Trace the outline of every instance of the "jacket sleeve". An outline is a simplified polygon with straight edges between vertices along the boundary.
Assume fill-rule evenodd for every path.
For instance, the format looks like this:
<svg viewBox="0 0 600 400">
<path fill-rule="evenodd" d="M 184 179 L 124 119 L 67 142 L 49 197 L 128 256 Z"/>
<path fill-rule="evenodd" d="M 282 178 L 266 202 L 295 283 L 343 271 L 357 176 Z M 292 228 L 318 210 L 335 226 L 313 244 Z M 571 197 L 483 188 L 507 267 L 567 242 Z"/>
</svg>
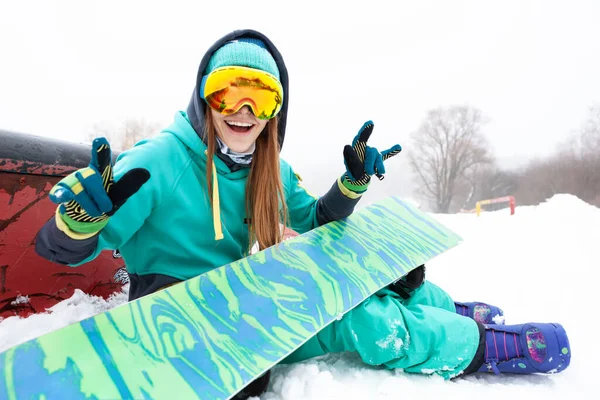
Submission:
<svg viewBox="0 0 600 400">
<path fill-rule="evenodd" d="M 105 249 L 117 249 L 132 238 L 144 223 L 154 208 L 160 205 L 164 197 L 169 194 L 175 178 L 170 176 L 173 172 L 164 173 L 166 169 L 159 169 L 164 163 L 156 162 L 156 158 L 161 156 L 165 153 L 160 147 L 165 148 L 164 139 L 140 141 L 135 147 L 120 154 L 113 169 L 115 181 L 119 179 L 125 172 L 133 168 L 147 168 L 150 173 L 150 178 L 109 220 L 108 224 L 96 235 L 89 237 L 85 237 L 69 230 L 66 225 L 60 223 L 58 214 L 44 225 L 36 237 L 36 252 L 41 256 L 51 261 L 73 266 L 77 266 L 93 260 Z M 167 170 L 180 172 L 182 168 L 170 168 Z"/>
<path fill-rule="evenodd" d="M 69 236 L 58 228 L 56 222 L 55 216 L 43 225 L 37 235 L 35 242 L 35 250 L 38 255 L 52 262 L 67 265 L 79 262 L 85 259 L 93 254 L 98 244 L 98 235 L 79 240 L 74 239 Z"/>
<path fill-rule="evenodd" d="M 299 175 L 295 173 L 287 163 L 282 164 L 282 170 L 287 176 L 287 194 L 286 203 L 288 210 L 289 217 L 288 226 L 295 231 L 299 233 L 304 233 L 321 225 L 337 220 L 348 217 L 353 212 L 356 205 L 360 199 L 361 195 L 353 192 L 344 187 L 339 177 L 326 194 L 321 197 L 318 197 L 311 194 L 303 187 L 302 180 Z"/>
</svg>

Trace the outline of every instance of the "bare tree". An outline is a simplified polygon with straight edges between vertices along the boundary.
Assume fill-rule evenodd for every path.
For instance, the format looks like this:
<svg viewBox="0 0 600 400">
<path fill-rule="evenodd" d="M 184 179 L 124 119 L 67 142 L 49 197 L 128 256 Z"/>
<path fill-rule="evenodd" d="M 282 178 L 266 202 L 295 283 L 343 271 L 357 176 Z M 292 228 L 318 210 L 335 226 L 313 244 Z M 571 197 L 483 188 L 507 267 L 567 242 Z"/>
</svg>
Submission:
<svg viewBox="0 0 600 400">
<path fill-rule="evenodd" d="M 570 174 L 573 181 L 570 193 L 577 195 L 579 198 L 593 205 L 600 206 L 600 105 L 590 108 L 588 116 L 577 133 L 572 139 L 571 152 L 571 157 L 574 161 L 569 167 Z"/>
<path fill-rule="evenodd" d="M 590 109 L 588 119 L 584 123 L 581 129 L 581 135 L 580 137 L 583 154 L 592 154 L 597 157 L 600 156 L 600 105 Z"/>
<path fill-rule="evenodd" d="M 465 201 L 463 205 L 463 209 L 473 209 L 477 201 L 487 199 L 491 199 L 515 194 L 519 186 L 520 175 L 514 171 L 503 170 L 492 164 L 481 166 L 474 174 L 469 177 L 469 196 Z M 488 209 L 503 208 L 507 204 L 501 204 L 497 206 L 494 205 L 488 206 Z"/>
<path fill-rule="evenodd" d="M 455 197 L 459 189 L 468 190 L 468 184 L 470 175 L 474 174 L 477 168 L 492 162 L 492 158 L 488 143 L 480 130 L 485 121 L 480 111 L 471 107 L 461 106 L 452 106 L 445 108 L 438 108 L 430 111 L 418 130 L 411 135 L 412 146 L 409 155 L 410 164 L 417 177 L 420 189 L 420 194 L 432 203 L 436 212 L 448 213 Z M 463 193 L 463 201 L 469 196 Z"/>
<path fill-rule="evenodd" d="M 151 136 L 158 132 L 161 126 L 157 123 L 153 122 L 149 122 L 143 119 L 130 118 L 119 123 L 109 122 L 105 121 L 94 125 L 91 131 L 86 137 L 90 141 L 98 137 L 104 137 L 108 139 L 112 148 L 119 150 L 125 150 L 131 148 L 140 140 Z"/>
</svg>

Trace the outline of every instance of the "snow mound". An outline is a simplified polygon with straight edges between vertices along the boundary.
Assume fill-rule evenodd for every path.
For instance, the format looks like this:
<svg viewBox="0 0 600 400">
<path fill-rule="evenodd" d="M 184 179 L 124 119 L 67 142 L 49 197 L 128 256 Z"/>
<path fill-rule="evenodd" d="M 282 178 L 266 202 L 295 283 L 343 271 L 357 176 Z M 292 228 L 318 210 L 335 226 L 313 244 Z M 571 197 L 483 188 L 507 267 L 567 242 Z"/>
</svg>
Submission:
<svg viewBox="0 0 600 400">
<path fill-rule="evenodd" d="M 600 208 L 594 206 L 571 194 L 556 194 L 538 206 L 539 210 L 545 212 L 562 213 L 566 213 L 570 215 L 584 215 L 588 212 L 600 214 Z"/>
<path fill-rule="evenodd" d="M 128 297 L 128 287 L 126 286 L 122 292 L 118 292 L 112 295 L 106 300 L 101 297 L 87 295 L 78 288 L 70 298 L 59 303 L 48 309 L 46 313 L 35 314 L 25 318 L 16 316 L 6 318 L 0 321 L 0 352 L 24 342 L 68 325 L 96 315 L 122 304 L 126 304 Z"/>
</svg>

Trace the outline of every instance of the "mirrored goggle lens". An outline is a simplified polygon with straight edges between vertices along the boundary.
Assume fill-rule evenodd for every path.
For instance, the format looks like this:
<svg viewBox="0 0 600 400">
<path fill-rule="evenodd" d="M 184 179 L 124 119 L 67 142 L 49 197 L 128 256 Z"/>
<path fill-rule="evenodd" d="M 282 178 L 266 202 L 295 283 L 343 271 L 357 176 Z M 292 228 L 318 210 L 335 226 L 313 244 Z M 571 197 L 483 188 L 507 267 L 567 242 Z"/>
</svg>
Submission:
<svg viewBox="0 0 600 400">
<path fill-rule="evenodd" d="M 267 120 L 275 117 L 281 108 L 283 100 L 283 90 L 281 84 L 274 76 L 263 71 L 244 67 L 224 67 L 214 71 L 205 78 L 203 93 L 204 98 L 211 108 L 226 115 L 238 112 L 240 108 L 246 105 L 250 107 L 257 118 Z"/>
</svg>

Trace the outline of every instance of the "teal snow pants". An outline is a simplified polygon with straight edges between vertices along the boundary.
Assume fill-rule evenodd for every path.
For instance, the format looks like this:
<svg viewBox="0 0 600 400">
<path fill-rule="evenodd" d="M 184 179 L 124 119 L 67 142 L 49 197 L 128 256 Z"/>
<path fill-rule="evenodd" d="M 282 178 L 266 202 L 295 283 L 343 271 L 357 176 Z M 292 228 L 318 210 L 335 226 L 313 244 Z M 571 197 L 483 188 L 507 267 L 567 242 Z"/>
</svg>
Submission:
<svg viewBox="0 0 600 400">
<path fill-rule="evenodd" d="M 457 376 L 470 364 L 474 357 L 479 343 L 479 331 L 475 320 L 456 314 L 454 302 L 448 294 L 433 283 L 425 281 L 422 286 L 412 292 L 410 299 L 404 300 L 396 293 L 388 289 L 383 289 L 368 298 L 340 319 L 333 322 L 282 361 L 286 365 L 329 353 L 346 352 L 357 352 L 364 362 L 371 365 L 379 365 L 391 369 L 402 369 L 408 373 L 437 374 L 447 379 Z"/>
</svg>

